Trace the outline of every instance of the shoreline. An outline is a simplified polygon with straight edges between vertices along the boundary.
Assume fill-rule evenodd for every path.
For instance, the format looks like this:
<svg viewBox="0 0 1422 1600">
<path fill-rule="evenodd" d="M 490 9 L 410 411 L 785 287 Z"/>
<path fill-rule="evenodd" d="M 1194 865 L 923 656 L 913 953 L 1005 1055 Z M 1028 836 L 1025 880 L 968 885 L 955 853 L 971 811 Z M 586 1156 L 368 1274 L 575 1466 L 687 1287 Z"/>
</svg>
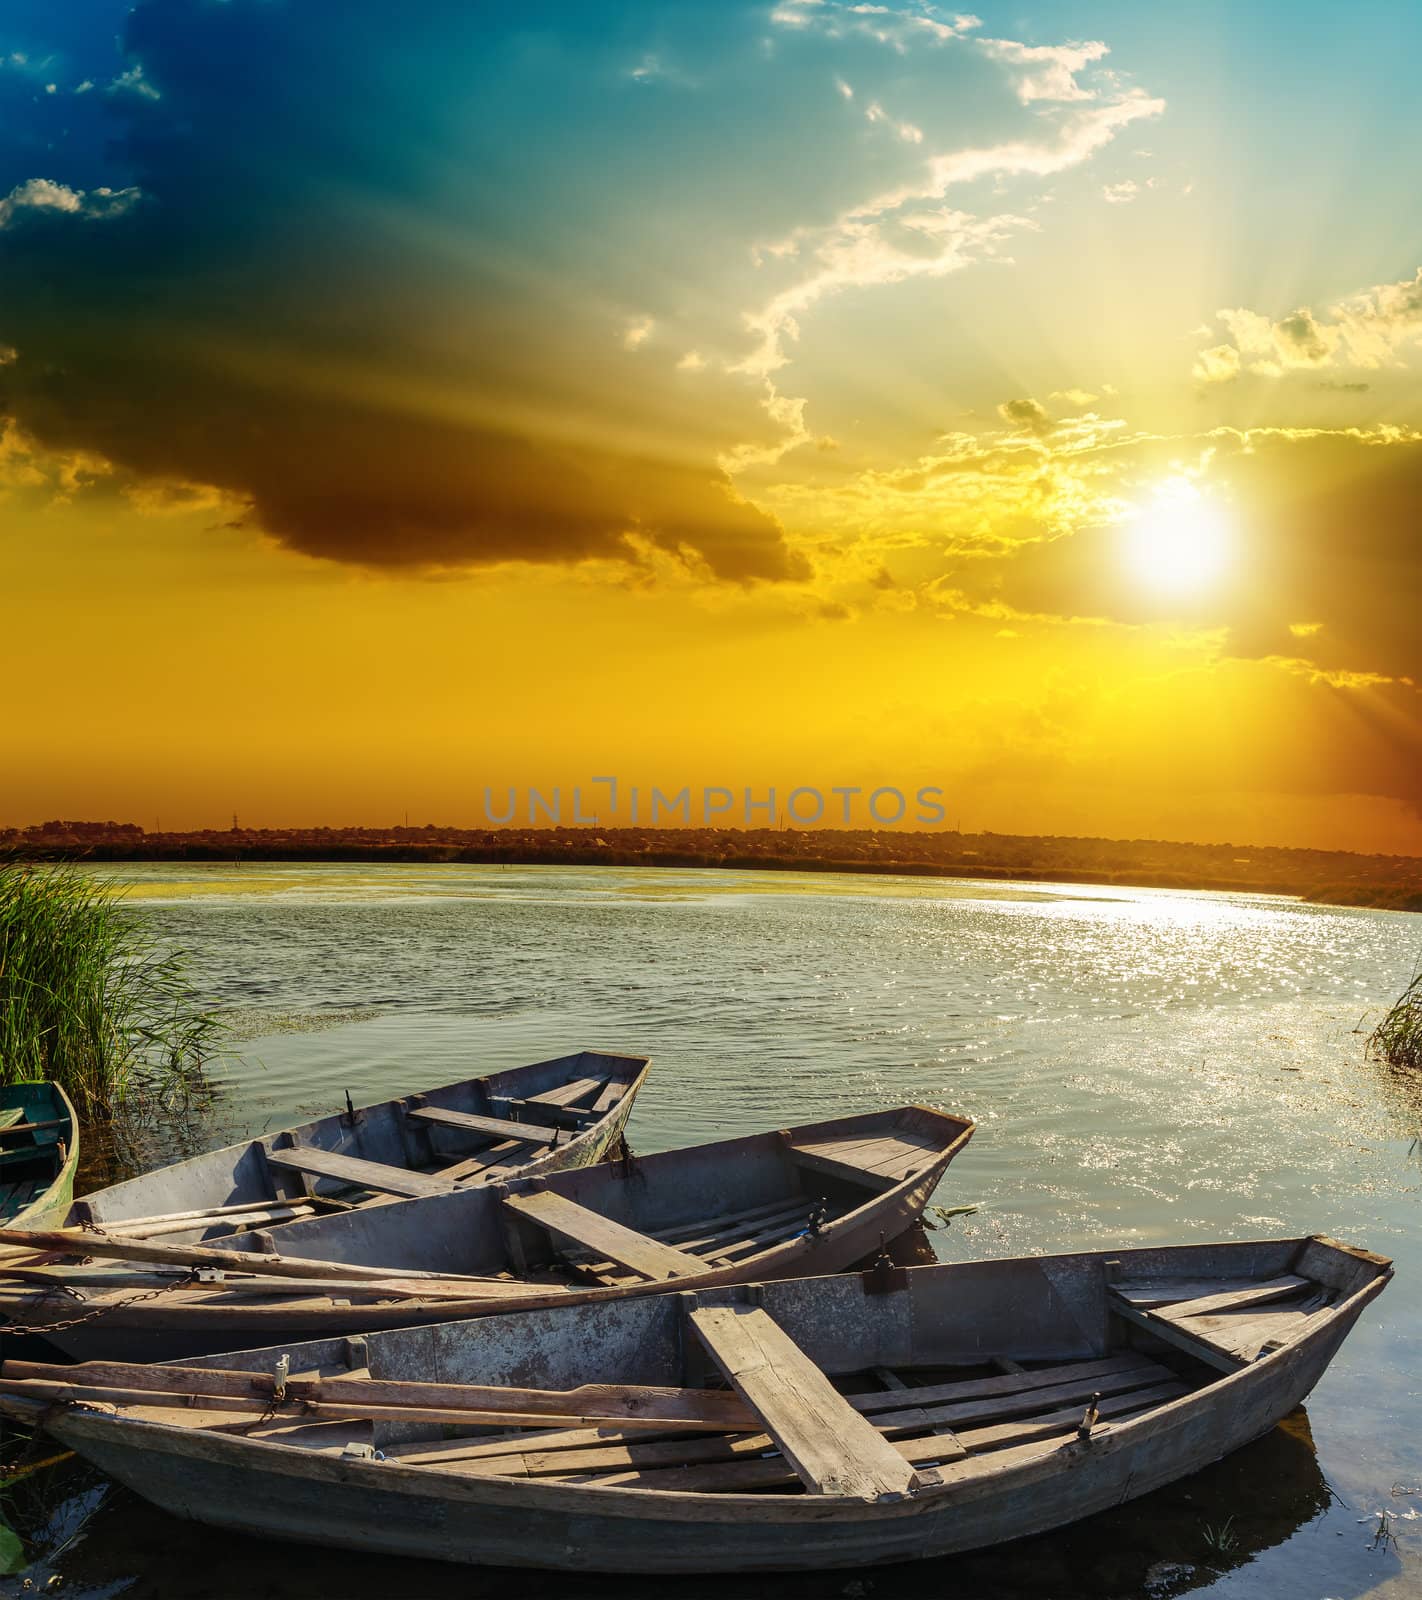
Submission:
<svg viewBox="0 0 1422 1600">
<path fill-rule="evenodd" d="M 420 841 L 333 841 L 317 843 L 209 836 L 200 838 L 113 842 L 11 848 L 10 857 L 17 860 L 120 863 L 171 862 L 230 865 L 298 862 L 640 867 L 748 871 L 791 871 L 1113 887 L 1280 895 L 1313 904 L 1422 913 L 1422 869 L 1411 882 L 1359 881 L 1324 883 L 1280 875 L 1231 874 L 1130 864 L 1088 866 L 984 860 L 926 860 L 921 857 L 880 855 L 872 859 L 823 853 L 665 847 L 565 841 L 509 844 Z"/>
</svg>

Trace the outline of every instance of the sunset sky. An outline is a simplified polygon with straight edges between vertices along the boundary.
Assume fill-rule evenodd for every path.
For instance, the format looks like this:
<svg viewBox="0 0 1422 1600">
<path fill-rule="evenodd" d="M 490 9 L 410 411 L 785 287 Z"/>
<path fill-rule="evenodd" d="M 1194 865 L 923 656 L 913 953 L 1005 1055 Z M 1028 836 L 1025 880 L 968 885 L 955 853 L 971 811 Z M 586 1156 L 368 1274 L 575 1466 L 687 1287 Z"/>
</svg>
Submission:
<svg viewBox="0 0 1422 1600">
<path fill-rule="evenodd" d="M 1416 200 L 1422 7 L 1399 3 L 1046 4 L 977 9 L 814 0 L 522 0 L 5 0 L 0 19 L 0 559 L 8 704 L 0 747 L 0 825 L 62 816 L 200 825 L 481 821 L 483 787 L 586 783 L 942 786 L 964 828 L 1422 851 L 1422 211 Z"/>
</svg>

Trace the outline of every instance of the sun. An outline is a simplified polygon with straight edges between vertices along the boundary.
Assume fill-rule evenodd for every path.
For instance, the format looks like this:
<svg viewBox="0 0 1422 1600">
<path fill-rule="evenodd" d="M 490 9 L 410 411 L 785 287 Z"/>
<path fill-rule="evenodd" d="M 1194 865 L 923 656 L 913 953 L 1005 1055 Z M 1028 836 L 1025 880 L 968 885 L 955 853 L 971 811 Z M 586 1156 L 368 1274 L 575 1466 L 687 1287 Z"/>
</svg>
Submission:
<svg viewBox="0 0 1422 1600">
<path fill-rule="evenodd" d="M 1233 552 L 1233 533 L 1225 509 L 1188 479 L 1175 477 L 1157 486 L 1149 502 L 1137 507 L 1124 523 L 1124 559 L 1133 576 L 1143 585 L 1161 595 L 1185 597 L 1213 587 L 1229 569 Z"/>
</svg>

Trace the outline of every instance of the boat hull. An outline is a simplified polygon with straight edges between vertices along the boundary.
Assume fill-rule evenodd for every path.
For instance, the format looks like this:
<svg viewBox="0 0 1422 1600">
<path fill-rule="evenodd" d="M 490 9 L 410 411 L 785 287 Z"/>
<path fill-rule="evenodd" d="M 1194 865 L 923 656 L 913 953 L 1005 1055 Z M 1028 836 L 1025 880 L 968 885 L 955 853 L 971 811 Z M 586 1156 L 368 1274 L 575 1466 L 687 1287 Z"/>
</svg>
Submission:
<svg viewBox="0 0 1422 1600">
<path fill-rule="evenodd" d="M 369 1332 L 453 1322 L 512 1312 L 612 1302 L 666 1292 L 665 1281 L 549 1294 L 532 1285 L 527 1299 L 386 1302 L 376 1305 L 297 1305 L 262 1311 L 207 1302 L 185 1303 L 173 1296 L 120 1307 L 91 1322 L 50 1332 L 37 1323 L 33 1330 L 74 1360 L 154 1361 Z M 895 1187 L 819 1235 L 800 1238 L 742 1264 L 676 1281 L 678 1289 L 697 1291 L 755 1280 L 772 1281 L 835 1273 L 858 1265 L 916 1225 L 946 1169 L 966 1139 L 966 1134 L 912 1181 Z M 301 1226 L 288 1224 L 288 1237 Z M 66 1321 L 73 1309 L 60 1308 Z M 43 1307 L 23 1315 L 38 1317 Z"/>
<path fill-rule="evenodd" d="M 266 1158 L 268 1148 L 291 1141 L 398 1167 L 406 1164 L 405 1100 L 392 1100 L 337 1113 L 262 1138 L 246 1140 L 159 1168 L 81 1197 L 66 1219 L 71 1226 L 112 1225 L 136 1218 L 271 1200 L 276 1193 Z M 489 1096 L 536 1094 L 586 1072 L 620 1077 L 628 1085 L 618 1104 L 591 1126 L 494 1174 L 499 1181 L 514 1176 L 536 1177 L 596 1163 L 615 1148 L 651 1065 L 647 1059 L 588 1050 L 426 1091 L 422 1098 L 430 1105 L 487 1113 Z M 200 1242 L 227 1235 L 229 1224 L 212 1228 L 196 1223 L 190 1233 L 164 1235 L 172 1242 Z M 300 1183 L 285 1180 L 281 1193 L 300 1196 Z"/>
<path fill-rule="evenodd" d="M 690 1495 L 435 1474 L 428 1469 L 328 1455 L 70 1411 L 49 1422 L 49 1431 L 150 1501 L 175 1515 L 237 1531 L 359 1550 L 493 1566 L 665 1574 L 846 1568 L 945 1556 L 1048 1531 L 1182 1479 L 1268 1432 L 1308 1396 L 1383 1278 L 1298 1343 L 1149 1415 L 988 1475 L 944 1467 L 942 1483 L 904 1500 L 886 1503 L 811 1496 Z"/>
<path fill-rule="evenodd" d="M 49 1082 L 44 1085 L 50 1102 L 49 1112 L 57 1121 L 67 1121 L 67 1126 L 57 1130 L 56 1146 L 62 1142 L 63 1156 L 51 1182 L 11 1216 L 0 1211 L 0 1219 L 7 1228 L 46 1229 L 62 1225 L 70 1210 L 79 1156 L 79 1124 L 74 1108 L 66 1093 L 57 1083 Z"/>
</svg>

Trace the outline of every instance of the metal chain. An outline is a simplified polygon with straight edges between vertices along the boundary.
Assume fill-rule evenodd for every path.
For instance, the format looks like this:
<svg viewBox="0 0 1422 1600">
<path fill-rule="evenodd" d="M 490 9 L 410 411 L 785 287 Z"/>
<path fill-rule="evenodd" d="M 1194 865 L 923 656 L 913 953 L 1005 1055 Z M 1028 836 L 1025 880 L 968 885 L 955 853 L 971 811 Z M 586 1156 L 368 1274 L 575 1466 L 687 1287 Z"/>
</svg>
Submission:
<svg viewBox="0 0 1422 1600">
<path fill-rule="evenodd" d="M 73 1318 L 36 1325 L 17 1323 L 0 1325 L 0 1334 L 34 1335 L 44 1337 L 88 1324 L 114 1312 L 144 1302 L 153 1300 L 197 1281 L 198 1268 L 192 1268 L 185 1274 L 174 1279 L 171 1283 L 102 1305 L 82 1315 Z M 44 1294 L 63 1293 L 79 1298 L 75 1291 L 63 1285 L 56 1285 Z"/>
</svg>

